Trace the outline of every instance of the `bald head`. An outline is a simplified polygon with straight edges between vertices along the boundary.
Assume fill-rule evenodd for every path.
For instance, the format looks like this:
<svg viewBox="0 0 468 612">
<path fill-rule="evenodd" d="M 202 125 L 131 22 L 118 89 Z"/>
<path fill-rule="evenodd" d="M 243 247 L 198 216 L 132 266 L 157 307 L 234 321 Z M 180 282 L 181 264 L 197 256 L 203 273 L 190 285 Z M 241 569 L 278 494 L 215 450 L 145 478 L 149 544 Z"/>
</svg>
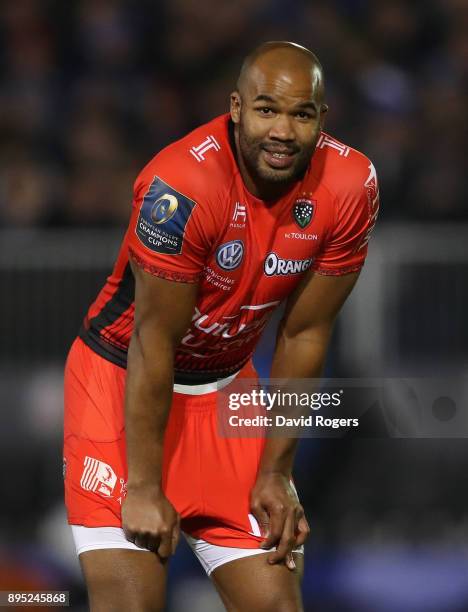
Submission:
<svg viewBox="0 0 468 612">
<path fill-rule="evenodd" d="M 231 95 L 231 117 L 234 127 L 237 157 L 242 177 L 251 193 L 263 199 L 273 200 L 286 191 L 306 172 L 320 135 L 327 107 L 324 101 L 324 89 L 322 68 L 316 56 L 306 48 L 291 42 L 268 42 L 259 46 L 244 60 L 239 77 L 237 88 Z"/>
<path fill-rule="evenodd" d="M 292 86 L 297 79 L 301 81 L 309 79 L 311 91 L 319 103 L 323 102 L 324 96 L 324 84 L 322 67 L 316 55 L 308 49 L 295 43 L 284 41 L 272 41 L 261 44 L 246 57 L 242 65 L 237 83 L 237 89 L 241 95 L 245 95 L 253 80 L 258 83 L 258 78 L 275 76 L 290 81 Z"/>
</svg>

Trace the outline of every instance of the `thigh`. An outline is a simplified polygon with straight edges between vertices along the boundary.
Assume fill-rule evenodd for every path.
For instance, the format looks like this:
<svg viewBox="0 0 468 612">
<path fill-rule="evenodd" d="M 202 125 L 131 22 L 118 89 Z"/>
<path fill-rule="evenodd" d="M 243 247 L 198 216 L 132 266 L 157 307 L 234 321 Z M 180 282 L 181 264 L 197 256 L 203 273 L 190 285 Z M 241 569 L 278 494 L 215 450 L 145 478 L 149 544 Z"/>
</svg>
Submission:
<svg viewBox="0 0 468 612">
<path fill-rule="evenodd" d="M 162 563 L 157 555 L 149 552 L 120 549 L 104 549 L 86 551 L 80 555 L 80 562 L 86 583 L 91 612 L 155 612 L 164 610 L 167 569 L 167 563 Z"/>
<path fill-rule="evenodd" d="M 70 352 L 65 372 L 64 455 L 64 471 L 65 499 L 69 523 L 91 527 L 106 526 L 120 526 L 121 505 L 124 498 L 127 475 L 125 448 L 123 402 L 125 371 L 94 353 L 79 338 L 74 344 Z"/>
<path fill-rule="evenodd" d="M 165 467 L 163 484 L 169 498 L 182 516 L 181 528 L 196 539 L 201 539 L 218 546 L 243 548 L 257 548 L 262 541 L 258 527 L 250 512 L 250 493 L 255 481 L 264 442 L 263 438 L 228 438 L 220 435 L 218 428 L 217 393 L 191 397 L 176 394 L 169 420 L 165 442 Z"/>
<path fill-rule="evenodd" d="M 262 553 L 257 555 L 243 558 L 222 565 L 213 571 L 211 576 L 228 612 L 299 612 L 303 610 L 300 587 L 303 571 L 303 554 L 294 554 L 297 570 L 291 571 L 283 564 L 270 565 L 267 560 L 267 554 Z"/>
</svg>

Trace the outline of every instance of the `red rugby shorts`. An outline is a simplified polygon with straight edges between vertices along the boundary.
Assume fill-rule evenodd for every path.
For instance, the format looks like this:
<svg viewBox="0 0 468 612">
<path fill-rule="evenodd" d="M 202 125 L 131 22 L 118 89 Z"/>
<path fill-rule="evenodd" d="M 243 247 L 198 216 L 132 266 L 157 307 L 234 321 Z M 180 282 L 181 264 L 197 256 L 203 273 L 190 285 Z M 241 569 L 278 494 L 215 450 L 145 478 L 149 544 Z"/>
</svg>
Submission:
<svg viewBox="0 0 468 612">
<path fill-rule="evenodd" d="M 244 548 L 257 548 L 262 540 L 249 512 L 249 496 L 255 480 L 264 442 L 262 438 L 224 438 L 217 434 L 217 392 L 202 395 L 174 394 L 164 441 L 163 486 L 166 495 L 181 516 L 181 526 L 186 533 L 216 545 Z M 121 506 L 125 497 L 127 476 L 124 418 L 124 393 L 126 370 L 106 360 L 87 347 L 81 339 L 76 339 L 68 356 L 65 373 L 64 471 L 65 477 L 65 499 L 69 523 L 91 527 L 112 526 L 121 527 Z M 256 374 L 250 361 L 237 376 L 255 378 Z"/>
</svg>

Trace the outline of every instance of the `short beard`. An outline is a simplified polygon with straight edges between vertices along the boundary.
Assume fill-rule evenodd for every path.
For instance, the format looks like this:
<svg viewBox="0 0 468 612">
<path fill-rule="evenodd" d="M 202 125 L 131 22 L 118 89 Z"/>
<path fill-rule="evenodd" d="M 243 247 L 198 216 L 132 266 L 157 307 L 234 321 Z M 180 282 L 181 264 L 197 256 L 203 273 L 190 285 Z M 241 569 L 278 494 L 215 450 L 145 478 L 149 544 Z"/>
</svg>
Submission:
<svg viewBox="0 0 468 612">
<path fill-rule="evenodd" d="M 293 182 L 301 178 L 305 172 L 309 164 L 317 143 L 318 135 L 310 146 L 301 150 L 293 166 L 286 171 L 271 170 L 259 167 L 259 158 L 263 149 L 260 142 L 250 139 L 245 133 L 241 119 L 239 127 L 239 147 L 245 165 L 252 179 L 258 178 L 265 183 L 275 183 L 281 185 L 285 185 Z"/>
</svg>

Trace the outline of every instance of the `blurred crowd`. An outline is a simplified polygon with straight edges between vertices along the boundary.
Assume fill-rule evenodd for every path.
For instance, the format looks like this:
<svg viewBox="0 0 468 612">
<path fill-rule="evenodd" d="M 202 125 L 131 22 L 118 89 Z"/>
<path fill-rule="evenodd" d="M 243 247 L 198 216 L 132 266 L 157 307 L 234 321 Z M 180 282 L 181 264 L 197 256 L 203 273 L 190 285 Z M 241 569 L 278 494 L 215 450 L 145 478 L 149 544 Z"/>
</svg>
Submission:
<svg viewBox="0 0 468 612">
<path fill-rule="evenodd" d="M 293 40 L 314 50 L 324 65 L 329 107 L 326 130 L 372 157 L 380 176 L 383 220 L 468 220 L 464 127 L 468 98 L 468 0 L 127 0 L 9 0 L 0 3 L 0 228 L 121 227 L 127 224 L 135 175 L 161 147 L 226 110 L 242 59 L 254 47 L 265 40 Z M 305 442 L 299 449 L 296 476 L 313 529 L 306 558 L 305 596 L 318 609 L 333 612 L 417 612 L 466 612 L 468 608 L 467 565 L 468 503 L 461 477 L 468 470 L 466 440 L 342 441 Z M 12 256 L 0 266 L 0 283 L 9 289 L 1 303 L 0 398 L 5 409 L 0 444 L 0 589 L 66 588 L 72 592 L 72 610 L 87 610 L 82 580 L 63 512 L 61 475 L 62 374 L 64 354 L 78 328 L 85 309 L 108 271 L 107 255 L 96 238 L 82 267 L 69 253 L 84 250 L 83 242 L 58 243 L 64 267 L 57 266 L 31 243 L 29 234 L 23 242 L 2 238 L 3 252 Z M 406 354 L 417 366 L 424 350 L 439 372 L 442 356 L 436 337 L 443 337 L 451 354 L 459 355 L 450 343 L 455 335 L 463 340 L 462 286 L 466 285 L 466 264 L 433 270 L 436 253 L 423 274 L 420 267 L 382 268 L 393 295 L 404 294 L 385 303 L 383 339 L 401 328 L 395 360 Z M 169 611 L 219 609 L 194 595 L 194 582 L 186 566 L 187 550 L 179 550 L 174 570 L 190 577 L 169 591 L 190 603 L 170 603 Z M 18 256 L 11 244 L 25 251 L 24 268 L 12 266 Z M 256 363 L 272 351 L 273 333 Z M 37 242 L 54 251 L 48 234 Z M 355 371 L 355 361 L 344 364 L 345 375 Z M 405 328 L 399 309 L 412 313 Z"/>
<path fill-rule="evenodd" d="M 380 175 L 384 218 L 455 220 L 468 217 L 463 125 L 468 105 L 468 3 L 464 0 L 247 0 L 141 0 L 135 3 L 128 0 L 14 0 L 0 5 L 0 227 L 117 226 L 126 224 L 133 182 L 138 170 L 162 147 L 199 124 L 227 110 L 229 97 L 243 57 L 261 41 L 284 39 L 294 40 L 314 50 L 324 64 L 330 109 L 326 130 L 372 157 Z"/>
</svg>

